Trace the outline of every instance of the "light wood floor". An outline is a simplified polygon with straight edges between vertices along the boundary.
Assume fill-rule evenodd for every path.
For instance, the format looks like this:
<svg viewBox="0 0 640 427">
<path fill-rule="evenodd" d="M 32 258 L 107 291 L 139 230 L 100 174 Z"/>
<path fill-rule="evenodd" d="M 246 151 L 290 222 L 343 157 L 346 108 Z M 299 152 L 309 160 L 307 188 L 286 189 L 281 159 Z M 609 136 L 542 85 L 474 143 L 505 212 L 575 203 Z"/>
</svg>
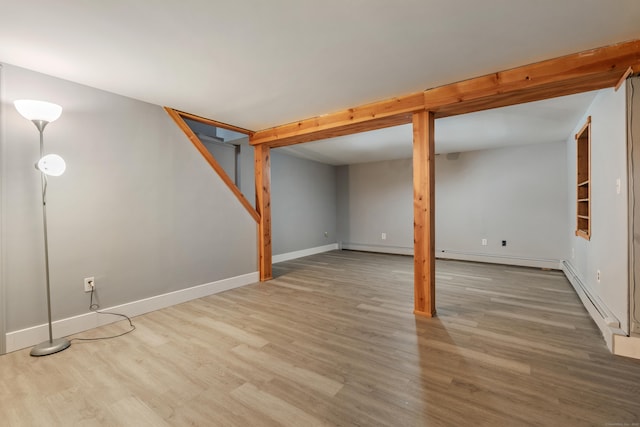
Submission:
<svg viewBox="0 0 640 427">
<path fill-rule="evenodd" d="M 74 343 L 70 349 L 49 357 L 31 358 L 28 349 L 0 357 L 0 426 L 61 426 L 80 425 L 139 426 L 312 426 L 316 425 L 383 426 L 529 426 L 632 425 L 640 422 L 640 362 L 613 356 L 607 350 L 597 330 L 562 273 L 523 268 L 437 260 L 437 319 L 414 318 L 412 311 L 412 261 L 410 257 L 335 251 L 275 265 L 276 279 L 266 284 L 251 285 L 135 318 L 136 332 L 110 341 Z M 125 321 L 81 335 L 103 335 L 125 330 Z"/>
</svg>

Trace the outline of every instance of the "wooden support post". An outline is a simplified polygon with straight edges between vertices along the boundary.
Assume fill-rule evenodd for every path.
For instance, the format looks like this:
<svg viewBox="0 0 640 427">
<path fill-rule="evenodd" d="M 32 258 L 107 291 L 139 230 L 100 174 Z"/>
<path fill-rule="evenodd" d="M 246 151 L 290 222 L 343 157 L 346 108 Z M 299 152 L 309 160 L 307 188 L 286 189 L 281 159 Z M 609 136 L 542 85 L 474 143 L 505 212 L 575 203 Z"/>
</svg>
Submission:
<svg viewBox="0 0 640 427">
<path fill-rule="evenodd" d="M 434 113 L 429 111 L 424 111 L 413 114 L 413 174 L 414 198 L 414 314 L 428 317 L 432 317 L 436 314 L 435 305 L 435 175 L 434 128 Z"/>
<path fill-rule="evenodd" d="M 270 180 L 270 148 L 265 145 L 257 145 L 254 152 L 255 162 L 256 208 L 260 216 L 258 223 L 258 243 L 259 263 L 260 281 L 266 281 L 272 279 L 272 254 L 271 231 Z"/>
</svg>

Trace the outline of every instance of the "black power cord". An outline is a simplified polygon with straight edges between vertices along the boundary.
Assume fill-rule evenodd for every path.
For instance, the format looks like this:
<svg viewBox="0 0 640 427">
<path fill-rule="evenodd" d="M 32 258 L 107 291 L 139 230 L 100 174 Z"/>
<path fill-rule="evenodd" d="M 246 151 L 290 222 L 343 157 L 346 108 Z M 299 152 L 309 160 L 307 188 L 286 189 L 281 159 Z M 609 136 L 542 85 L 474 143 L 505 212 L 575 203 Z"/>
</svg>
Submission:
<svg viewBox="0 0 640 427">
<path fill-rule="evenodd" d="M 92 338 L 74 338 L 69 341 L 94 341 L 111 339 L 119 337 L 133 332 L 136 328 L 131 319 L 131 318 L 124 314 L 102 311 L 99 310 L 100 307 L 98 303 L 94 303 L 94 287 L 92 286 L 90 297 L 90 302 L 89 309 L 93 312 L 100 314 L 117 316 L 125 318 L 129 323 L 130 329 L 122 333 L 116 335 Z"/>
</svg>

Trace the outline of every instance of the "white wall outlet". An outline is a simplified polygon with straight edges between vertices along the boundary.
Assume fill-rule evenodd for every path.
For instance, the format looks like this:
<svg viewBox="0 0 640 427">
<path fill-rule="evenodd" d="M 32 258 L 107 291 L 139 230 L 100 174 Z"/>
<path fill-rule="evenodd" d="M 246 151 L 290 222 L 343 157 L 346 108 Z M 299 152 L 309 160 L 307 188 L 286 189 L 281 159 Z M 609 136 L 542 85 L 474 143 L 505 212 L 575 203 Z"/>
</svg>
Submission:
<svg viewBox="0 0 640 427">
<path fill-rule="evenodd" d="M 575 259 L 575 249 L 573 246 L 571 249 L 571 255 L 572 259 Z"/>
<path fill-rule="evenodd" d="M 324 235 L 325 238 L 328 237 L 328 232 L 326 231 L 325 230 Z"/>
<path fill-rule="evenodd" d="M 84 279 L 84 291 L 86 292 L 90 292 L 95 289 L 95 281 L 94 277 L 89 277 Z"/>
<path fill-rule="evenodd" d="M 387 238 L 387 234 L 385 233 L 381 233 L 381 238 L 382 240 L 386 240 Z"/>
<path fill-rule="evenodd" d="M 600 270 L 597 270 L 596 275 L 597 282 L 600 283 L 601 279 L 601 274 Z"/>
<path fill-rule="evenodd" d="M 618 178 L 616 180 L 616 194 L 618 194 L 618 196 L 621 192 L 621 180 L 622 179 Z"/>
<path fill-rule="evenodd" d="M 483 238 L 481 242 L 482 246 L 487 246 L 487 239 L 485 238 Z"/>
</svg>

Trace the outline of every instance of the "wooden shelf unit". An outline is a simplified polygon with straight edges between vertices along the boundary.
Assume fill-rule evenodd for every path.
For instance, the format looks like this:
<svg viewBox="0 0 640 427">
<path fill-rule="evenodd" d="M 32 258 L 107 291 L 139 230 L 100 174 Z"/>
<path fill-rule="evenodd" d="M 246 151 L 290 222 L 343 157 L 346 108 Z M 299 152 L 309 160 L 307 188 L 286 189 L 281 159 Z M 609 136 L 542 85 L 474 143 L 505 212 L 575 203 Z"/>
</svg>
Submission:
<svg viewBox="0 0 640 427">
<path fill-rule="evenodd" d="M 575 136 L 577 145 L 577 186 L 576 229 L 575 234 L 590 241 L 591 231 L 591 194 L 590 171 L 590 164 L 591 152 L 590 148 L 591 142 L 591 116 L 589 116 L 586 123 Z"/>
</svg>

